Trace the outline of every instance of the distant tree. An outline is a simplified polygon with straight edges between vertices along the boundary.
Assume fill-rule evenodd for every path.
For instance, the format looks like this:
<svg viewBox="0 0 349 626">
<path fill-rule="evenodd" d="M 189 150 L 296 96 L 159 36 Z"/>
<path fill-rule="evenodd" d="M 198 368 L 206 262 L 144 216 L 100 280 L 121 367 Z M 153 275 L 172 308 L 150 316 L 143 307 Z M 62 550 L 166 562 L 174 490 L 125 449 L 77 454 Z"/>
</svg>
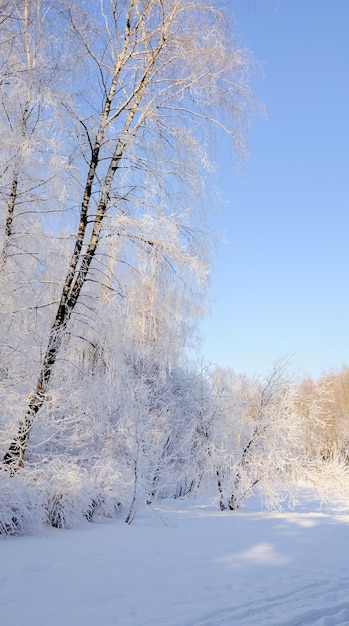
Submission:
<svg viewBox="0 0 349 626">
<path fill-rule="evenodd" d="M 348 413 L 349 407 L 349 370 L 345 366 L 340 370 L 322 374 L 318 380 L 307 378 L 301 381 L 298 391 L 299 399 L 298 398 L 299 407 L 305 418 L 307 426 L 307 432 L 308 448 L 313 457 L 321 456 L 327 458 L 339 452 L 346 459 L 349 445 Z"/>
<path fill-rule="evenodd" d="M 348 464 L 349 458 L 349 426 L 348 422 L 349 406 L 349 369 L 347 366 L 343 366 L 335 380 L 334 385 L 334 409 L 336 426 L 338 441 L 338 446 Z"/>
<path fill-rule="evenodd" d="M 322 377 L 316 382 L 307 377 L 300 384 L 297 391 L 296 408 L 303 415 L 306 431 L 306 447 L 307 451 L 314 459 L 321 456 L 325 458 L 331 454 L 331 450 L 337 449 L 337 437 L 334 414 L 334 410 L 333 383 L 326 377 Z"/>
</svg>

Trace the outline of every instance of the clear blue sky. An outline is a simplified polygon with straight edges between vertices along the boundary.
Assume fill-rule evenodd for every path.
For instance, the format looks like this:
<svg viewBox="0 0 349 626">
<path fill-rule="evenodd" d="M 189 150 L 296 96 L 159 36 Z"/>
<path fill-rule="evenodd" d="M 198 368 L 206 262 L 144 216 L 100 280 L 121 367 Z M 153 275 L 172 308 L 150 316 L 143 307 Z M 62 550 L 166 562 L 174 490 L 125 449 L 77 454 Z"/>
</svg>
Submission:
<svg viewBox="0 0 349 626">
<path fill-rule="evenodd" d="M 208 360 L 249 375 L 260 374 L 269 369 L 273 362 L 284 355 L 292 355 L 292 365 L 316 378 L 323 372 L 349 364 L 349 0 L 257 0 L 232 0 L 240 39 L 263 65 L 264 76 L 257 77 L 254 90 L 266 105 L 267 117 L 255 119 L 250 128 L 248 140 L 249 157 L 240 178 L 232 169 L 225 168 L 217 181 L 227 203 L 218 216 L 211 219 L 211 226 L 225 232 L 226 243 L 221 247 L 212 272 L 211 286 L 212 312 L 201 325 L 203 338 L 202 353 Z"/>
</svg>

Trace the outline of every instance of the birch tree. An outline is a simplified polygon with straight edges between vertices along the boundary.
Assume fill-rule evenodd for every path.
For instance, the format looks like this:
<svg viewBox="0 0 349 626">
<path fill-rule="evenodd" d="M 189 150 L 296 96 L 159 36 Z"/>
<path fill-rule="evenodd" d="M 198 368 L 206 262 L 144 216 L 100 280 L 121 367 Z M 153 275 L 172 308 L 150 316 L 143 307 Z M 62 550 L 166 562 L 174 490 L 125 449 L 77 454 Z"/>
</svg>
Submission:
<svg viewBox="0 0 349 626">
<path fill-rule="evenodd" d="M 127 239 L 130 245 L 152 251 L 172 267 L 175 274 L 188 282 L 205 276 L 205 265 L 200 246 L 198 201 L 205 169 L 209 171 L 208 142 L 213 130 L 224 133 L 238 149 L 242 140 L 241 133 L 251 102 L 247 84 L 250 61 L 236 44 L 229 27 L 230 18 L 213 3 L 183 0 L 130 0 L 122 3 L 112 0 L 107 2 L 60 4 L 69 44 L 74 50 L 75 74 L 67 83 L 67 97 L 62 105 L 65 110 L 70 147 L 75 154 L 73 178 L 76 183 L 73 197 L 62 201 L 62 211 L 71 211 L 70 256 L 65 276 L 61 282 L 61 291 L 46 338 L 46 345 L 36 383 L 29 394 L 25 413 L 3 459 L 11 469 L 18 469 L 22 464 L 35 418 L 44 404 L 56 364 L 73 318 L 78 319 L 90 297 L 102 294 L 98 287 L 118 290 L 114 264 L 109 262 L 105 244 L 112 234 L 115 241 Z M 114 259 L 118 254 L 118 249 L 113 248 Z M 62 64 L 67 61 L 62 51 Z"/>
</svg>

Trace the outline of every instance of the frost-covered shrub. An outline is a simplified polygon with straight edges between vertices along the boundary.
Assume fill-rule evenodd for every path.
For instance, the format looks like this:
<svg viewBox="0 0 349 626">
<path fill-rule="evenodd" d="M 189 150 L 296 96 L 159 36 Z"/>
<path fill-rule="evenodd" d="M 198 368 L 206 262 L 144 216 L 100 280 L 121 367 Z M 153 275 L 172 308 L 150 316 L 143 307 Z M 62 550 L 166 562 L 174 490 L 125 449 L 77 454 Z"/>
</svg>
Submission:
<svg viewBox="0 0 349 626">
<path fill-rule="evenodd" d="M 92 519 L 94 509 L 99 497 L 97 486 L 85 470 L 79 468 L 76 464 L 66 463 L 61 460 L 51 462 L 45 467 L 46 482 L 45 486 L 46 496 L 46 512 L 47 522 L 51 525 L 58 528 L 71 528 L 80 525 L 84 519 Z"/>
<path fill-rule="evenodd" d="M 123 506 L 120 500 L 120 488 L 122 483 L 119 470 L 117 464 L 111 460 L 104 460 L 103 462 L 99 462 L 94 465 L 91 472 L 98 491 L 97 496 L 93 503 L 91 518 L 96 514 L 109 518 L 114 518 L 119 516 L 122 512 Z"/>
<path fill-rule="evenodd" d="M 85 520 L 92 521 L 95 515 L 112 518 L 119 516 L 122 508 L 117 496 L 119 477 L 113 465 L 106 463 L 101 463 L 93 467 L 88 471 L 71 462 L 59 459 L 46 463 L 40 470 L 33 468 L 23 468 L 17 473 L 12 473 L 4 468 L 0 473 L 0 535 L 26 535 L 38 532 L 45 523 L 57 528 L 72 528 L 80 525 Z"/>
<path fill-rule="evenodd" d="M 89 471 L 71 462 L 65 462 L 60 459 L 56 461 L 52 461 L 45 466 L 46 521 L 51 525 L 58 528 L 70 528 L 78 526 L 85 520 L 91 521 L 96 513 L 106 517 L 114 517 L 118 516 L 121 506 L 117 496 L 117 475 L 112 467 L 106 463 L 93 466 Z"/>
<path fill-rule="evenodd" d="M 21 535 L 32 534 L 38 531 L 42 525 L 45 517 L 44 508 L 44 499 L 37 484 L 37 478 L 36 474 L 26 472 L 23 468 L 20 473 L 12 474 L 4 468 L 0 473 L 0 534 L 7 535 Z"/>
</svg>

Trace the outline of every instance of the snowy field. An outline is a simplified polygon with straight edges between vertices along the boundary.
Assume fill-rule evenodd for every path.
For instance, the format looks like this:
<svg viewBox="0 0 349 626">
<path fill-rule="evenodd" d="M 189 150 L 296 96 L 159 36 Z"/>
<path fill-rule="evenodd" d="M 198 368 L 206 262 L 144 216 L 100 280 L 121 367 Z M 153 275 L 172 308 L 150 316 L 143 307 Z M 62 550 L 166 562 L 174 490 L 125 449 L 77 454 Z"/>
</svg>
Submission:
<svg viewBox="0 0 349 626">
<path fill-rule="evenodd" d="M 349 624 L 349 502 L 322 507 L 305 497 L 301 506 L 293 512 L 268 512 L 260 509 L 253 498 L 240 512 L 220 512 L 211 507 L 180 501 L 150 508 L 138 515 L 130 527 L 120 520 L 87 523 L 82 528 L 71 530 L 45 529 L 39 537 L 1 537 L 0 542 L 0 625 L 5 626 L 216 626 L 224 625 L 251 626 L 336 626 Z"/>
</svg>

